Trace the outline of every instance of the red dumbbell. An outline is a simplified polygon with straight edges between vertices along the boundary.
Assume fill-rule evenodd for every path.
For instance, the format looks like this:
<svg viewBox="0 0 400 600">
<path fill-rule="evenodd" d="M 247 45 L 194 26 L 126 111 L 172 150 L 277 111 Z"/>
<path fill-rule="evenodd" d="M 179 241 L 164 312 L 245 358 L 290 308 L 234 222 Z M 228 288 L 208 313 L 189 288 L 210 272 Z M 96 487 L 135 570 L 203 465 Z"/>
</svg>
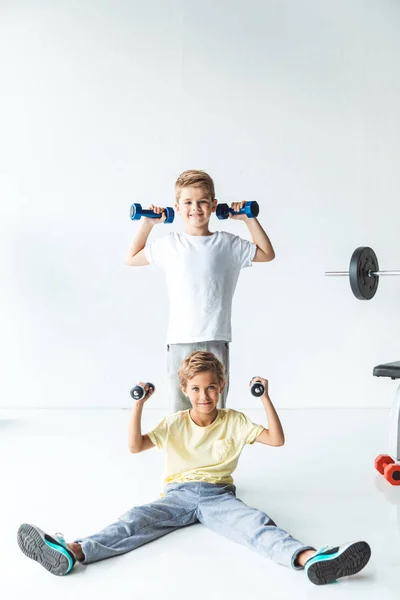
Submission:
<svg viewBox="0 0 400 600">
<path fill-rule="evenodd" d="M 393 485 L 400 485 L 400 464 L 395 463 L 395 461 L 388 455 L 379 455 L 375 460 L 375 467 L 378 472 L 381 473 L 388 482 Z"/>
</svg>

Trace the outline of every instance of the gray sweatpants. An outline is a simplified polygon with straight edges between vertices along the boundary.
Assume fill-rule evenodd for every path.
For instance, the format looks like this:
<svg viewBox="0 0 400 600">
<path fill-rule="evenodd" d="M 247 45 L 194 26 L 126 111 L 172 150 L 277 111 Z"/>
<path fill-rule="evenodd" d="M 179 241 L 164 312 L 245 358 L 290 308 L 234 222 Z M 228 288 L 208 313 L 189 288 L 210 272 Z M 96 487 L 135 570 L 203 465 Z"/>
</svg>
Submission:
<svg viewBox="0 0 400 600">
<path fill-rule="evenodd" d="M 193 343 L 175 344 L 167 344 L 167 374 L 170 403 L 170 407 L 173 412 L 186 410 L 191 408 L 191 404 L 188 398 L 181 392 L 178 374 L 181 362 L 193 351 L 205 351 L 212 352 L 221 362 L 224 366 L 226 383 L 225 388 L 220 397 L 218 408 L 225 408 L 229 387 L 229 343 L 225 341 L 220 341 L 206 341 Z"/>
</svg>

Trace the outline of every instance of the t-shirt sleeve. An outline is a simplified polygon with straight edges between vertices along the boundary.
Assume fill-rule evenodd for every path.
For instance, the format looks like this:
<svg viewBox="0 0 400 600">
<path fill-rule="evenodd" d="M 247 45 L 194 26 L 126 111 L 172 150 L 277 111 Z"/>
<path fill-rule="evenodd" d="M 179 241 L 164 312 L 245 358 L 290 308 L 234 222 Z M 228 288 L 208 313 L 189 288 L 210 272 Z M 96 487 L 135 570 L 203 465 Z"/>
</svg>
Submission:
<svg viewBox="0 0 400 600">
<path fill-rule="evenodd" d="M 264 426 L 253 423 L 247 416 L 242 413 L 238 413 L 240 414 L 240 423 L 241 435 L 243 440 L 245 444 L 253 444 L 264 428 Z"/>
<path fill-rule="evenodd" d="M 256 244 L 240 237 L 241 236 L 234 236 L 232 242 L 232 254 L 238 265 L 240 269 L 246 268 L 252 266 L 252 262 L 255 256 L 257 249 Z"/>
<path fill-rule="evenodd" d="M 147 433 L 147 434 L 154 445 L 161 449 L 165 447 L 167 441 L 168 435 L 168 425 L 167 418 L 164 418 L 155 428 Z"/>
<path fill-rule="evenodd" d="M 145 245 L 144 252 L 146 257 L 150 264 L 155 266 L 159 268 L 164 268 L 168 246 L 168 236 L 164 236 L 166 237 L 159 238 L 150 243 Z"/>
</svg>

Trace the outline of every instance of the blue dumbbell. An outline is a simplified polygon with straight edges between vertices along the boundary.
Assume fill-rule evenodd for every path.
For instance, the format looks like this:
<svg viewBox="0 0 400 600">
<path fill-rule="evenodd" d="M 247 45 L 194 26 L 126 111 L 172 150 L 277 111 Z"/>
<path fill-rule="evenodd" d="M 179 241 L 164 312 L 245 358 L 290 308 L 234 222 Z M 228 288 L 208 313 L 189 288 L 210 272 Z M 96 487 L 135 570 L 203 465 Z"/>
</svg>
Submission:
<svg viewBox="0 0 400 600">
<path fill-rule="evenodd" d="M 153 210 L 143 209 L 140 204 L 135 203 L 131 206 L 130 213 L 131 220 L 140 220 L 142 216 L 149 218 L 153 218 L 156 219 L 161 218 L 162 213 L 158 214 L 153 212 Z M 173 223 L 175 214 L 173 207 L 166 207 L 165 209 L 166 219 L 164 223 L 165 224 Z"/>
<path fill-rule="evenodd" d="M 235 211 L 226 204 L 218 204 L 216 210 L 216 215 L 218 219 L 223 220 L 228 219 L 229 214 L 236 215 L 241 214 L 245 214 L 249 218 L 254 218 L 258 216 L 259 212 L 259 206 L 257 202 L 253 201 L 248 201 L 245 205 L 240 211 Z"/>
<path fill-rule="evenodd" d="M 140 385 L 136 385 L 135 387 L 130 390 L 130 396 L 135 400 L 141 400 L 146 394 L 144 387 Z M 146 385 L 154 391 L 155 391 L 155 386 L 151 383 L 147 382 L 147 384 Z"/>
<path fill-rule="evenodd" d="M 252 395 L 258 397 L 262 396 L 265 392 L 265 390 L 264 386 L 261 382 L 257 381 L 253 383 L 253 384 L 251 387 L 251 391 Z"/>
</svg>

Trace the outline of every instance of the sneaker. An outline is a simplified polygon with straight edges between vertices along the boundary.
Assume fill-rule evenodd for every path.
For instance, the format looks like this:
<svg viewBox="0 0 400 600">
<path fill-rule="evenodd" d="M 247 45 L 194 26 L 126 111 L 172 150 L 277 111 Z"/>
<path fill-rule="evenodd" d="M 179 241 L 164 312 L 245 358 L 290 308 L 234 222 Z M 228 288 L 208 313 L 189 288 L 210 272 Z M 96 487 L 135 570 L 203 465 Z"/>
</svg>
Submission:
<svg viewBox="0 0 400 600">
<path fill-rule="evenodd" d="M 321 585 L 333 582 L 341 577 L 353 575 L 357 573 L 363 569 L 369 561 L 371 554 L 370 546 L 365 541 L 354 542 L 335 547 L 325 547 L 320 550 L 306 562 L 304 568 L 307 575 L 311 582 L 317 585 Z"/>
<path fill-rule="evenodd" d="M 72 568 L 76 561 L 74 555 L 67 545 L 61 533 L 54 536 L 50 536 L 37 527 L 27 524 L 22 524 L 18 530 L 17 538 L 18 544 L 23 553 L 31 559 L 35 560 L 51 573 L 60 576 L 66 575 Z"/>
</svg>

